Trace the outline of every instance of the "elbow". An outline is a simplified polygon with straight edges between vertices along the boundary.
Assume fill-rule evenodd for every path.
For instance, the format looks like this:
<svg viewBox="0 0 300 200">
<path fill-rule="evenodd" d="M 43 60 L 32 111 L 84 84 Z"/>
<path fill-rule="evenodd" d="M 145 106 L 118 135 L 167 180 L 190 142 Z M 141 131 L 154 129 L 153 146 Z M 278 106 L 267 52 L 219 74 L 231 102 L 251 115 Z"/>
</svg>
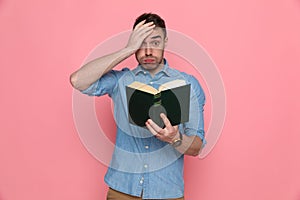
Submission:
<svg viewBox="0 0 300 200">
<path fill-rule="evenodd" d="M 75 72 L 71 74 L 69 78 L 70 83 L 74 89 L 76 89 L 80 91 L 82 91 L 86 89 L 91 85 L 86 83 L 85 83 L 83 79 L 82 81 L 82 78 L 77 74 L 79 73 Z"/>
<path fill-rule="evenodd" d="M 200 154 L 200 150 L 202 149 L 199 148 L 190 148 L 183 153 L 186 155 L 195 157 L 198 156 Z"/>
<path fill-rule="evenodd" d="M 199 148 L 195 149 L 190 152 L 190 156 L 196 157 L 197 156 L 200 154 L 200 148 L 198 149 Z"/>
<path fill-rule="evenodd" d="M 75 72 L 70 75 L 70 79 L 69 79 L 72 86 L 73 87 L 77 89 L 76 87 L 77 83 L 77 78 L 78 80 L 76 72 Z"/>
<path fill-rule="evenodd" d="M 70 83 L 72 86 L 74 88 L 81 91 L 81 90 L 85 89 L 81 87 L 79 81 L 78 76 L 79 75 L 75 72 L 71 74 L 69 79 L 70 81 Z"/>
<path fill-rule="evenodd" d="M 192 156 L 194 157 L 199 156 L 200 152 L 201 152 L 202 146 L 203 145 L 202 141 L 199 137 L 195 137 L 194 141 L 193 142 L 194 144 L 187 150 L 185 154 L 190 155 L 188 156 Z"/>
</svg>

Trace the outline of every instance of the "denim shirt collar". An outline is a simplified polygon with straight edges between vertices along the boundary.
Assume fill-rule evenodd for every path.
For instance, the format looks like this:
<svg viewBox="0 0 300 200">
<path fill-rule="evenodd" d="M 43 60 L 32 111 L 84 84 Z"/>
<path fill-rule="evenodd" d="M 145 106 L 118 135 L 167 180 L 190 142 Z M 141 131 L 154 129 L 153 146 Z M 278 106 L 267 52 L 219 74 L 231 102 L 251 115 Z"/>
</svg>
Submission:
<svg viewBox="0 0 300 200">
<path fill-rule="evenodd" d="M 164 66 L 157 74 L 159 73 L 163 73 L 168 76 L 171 76 L 170 71 L 169 65 L 166 59 L 164 59 Z M 148 71 L 146 70 L 140 65 L 139 65 L 134 69 L 132 70 L 135 75 L 139 75 L 137 74 L 142 73 L 144 74 Z"/>
</svg>

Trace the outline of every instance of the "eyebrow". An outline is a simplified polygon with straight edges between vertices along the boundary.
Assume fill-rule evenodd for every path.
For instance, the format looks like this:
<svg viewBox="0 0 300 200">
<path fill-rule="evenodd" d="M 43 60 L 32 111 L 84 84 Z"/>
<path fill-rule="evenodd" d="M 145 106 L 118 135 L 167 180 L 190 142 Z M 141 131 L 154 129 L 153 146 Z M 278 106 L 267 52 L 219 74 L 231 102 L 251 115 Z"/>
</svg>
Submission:
<svg viewBox="0 0 300 200">
<path fill-rule="evenodd" d="M 156 36 L 151 37 L 151 39 L 163 38 L 159 35 L 158 35 Z"/>
</svg>

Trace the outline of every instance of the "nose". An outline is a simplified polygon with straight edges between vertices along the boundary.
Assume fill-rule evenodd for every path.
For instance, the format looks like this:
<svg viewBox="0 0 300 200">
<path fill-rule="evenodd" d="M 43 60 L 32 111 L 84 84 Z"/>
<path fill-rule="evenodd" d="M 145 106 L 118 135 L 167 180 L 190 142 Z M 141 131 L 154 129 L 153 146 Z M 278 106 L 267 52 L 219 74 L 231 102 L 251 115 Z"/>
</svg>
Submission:
<svg viewBox="0 0 300 200">
<path fill-rule="evenodd" d="M 144 48 L 145 54 L 147 56 L 151 56 L 152 54 L 152 48 L 148 46 Z"/>
</svg>

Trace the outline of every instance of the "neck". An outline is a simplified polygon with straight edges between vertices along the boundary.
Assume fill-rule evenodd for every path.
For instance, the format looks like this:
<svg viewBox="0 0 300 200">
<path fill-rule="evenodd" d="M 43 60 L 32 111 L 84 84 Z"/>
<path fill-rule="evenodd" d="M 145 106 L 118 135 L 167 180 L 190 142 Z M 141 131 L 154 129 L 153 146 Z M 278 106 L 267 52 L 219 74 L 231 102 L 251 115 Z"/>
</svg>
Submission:
<svg viewBox="0 0 300 200">
<path fill-rule="evenodd" d="M 158 65 L 155 69 L 152 69 L 148 70 L 150 69 L 147 70 L 153 78 L 155 75 L 156 74 L 163 69 L 164 65 L 163 61 L 162 63 Z"/>
</svg>

